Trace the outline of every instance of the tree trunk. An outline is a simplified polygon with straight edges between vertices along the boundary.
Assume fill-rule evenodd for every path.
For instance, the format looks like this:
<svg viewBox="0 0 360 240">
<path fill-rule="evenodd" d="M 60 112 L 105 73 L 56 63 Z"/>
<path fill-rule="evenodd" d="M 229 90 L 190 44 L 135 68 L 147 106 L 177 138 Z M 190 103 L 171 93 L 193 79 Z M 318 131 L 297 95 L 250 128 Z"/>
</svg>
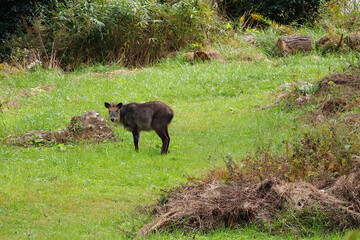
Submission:
<svg viewBox="0 0 360 240">
<path fill-rule="evenodd" d="M 305 52 L 313 50 L 312 49 L 311 40 L 311 36 L 309 35 L 298 35 L 300 36 L 282 37 L 278 40 L 277 45 L 283 56 L 301 51 Z"/>
</svg>

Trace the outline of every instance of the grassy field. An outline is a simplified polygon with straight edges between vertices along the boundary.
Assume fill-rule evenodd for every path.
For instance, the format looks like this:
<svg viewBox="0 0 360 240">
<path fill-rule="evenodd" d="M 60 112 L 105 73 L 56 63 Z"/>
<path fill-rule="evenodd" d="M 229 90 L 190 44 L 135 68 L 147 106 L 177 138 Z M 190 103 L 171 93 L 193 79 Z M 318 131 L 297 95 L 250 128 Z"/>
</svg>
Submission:
<svg viewBox="0 0 360 240">
<path fill-rule="evenodd" d="M 3 76 L 0 80 L 0 97 L 4 105 L 0 117 L 0 138 L 5 141 L 8 137 L 36 130 L 56 130 L 65 128 L 72 116 L 83 115 L 85 111 L 93 109 L 105 117 L 108 111 L 104 106 L 105 101 L 129 103 L 156 100 L 164 101 L 174 109 L 175 116 L 170 126 L 170 153 L 164 157 L 160 155 L 161 139 L 153 132 L 142 132 L 139 152 L 135 152 L 131 133 L 113 125 L 117 140 L 96 144 L 84 142 L 74 144 L 24 148 L 0 145 L 0 239 L 124 239 L 133 237 L 137 230 L 150 221 L 151 217 L 143 209 L 157 201 L 162 189 L 177 186 L 189 177 L 200 177 L 214 167 L 223 166 L 225 157 L 229 156 L 237 162 L 248 153 L 254 152 L 259 147 L 270 144 L 277 151 L 281 151 L 286 140 L 296 137 L 297 131 L 292 129 L 299 111 L 287 112 L 277 108 L 262 108 L 274 101 L 275 89 L 284 83 L 296 81 L 314 81 L 336 70 L 340 70 L 346 66 L 346 61 L 353 61 L 354 55 L 349 54 L 345 57 L 340 55 L 299 55 L 267 61 L 262 59 L 249 62 L 239 61 L 190 64 L 177 59 L 167 60 L 152 67 L 130 71 L 116 71 L 116 66 L 97 66 L 80 69 L 72 73 L 42 70 Z M 291 235 L 275 236 L 254 227 L 246 227 L 238 230 L 221 229 L 209 234 L 174 232 L 153 235 L 151 239 L 295 239 Z M 321 228 L 317 229 L 315 223 L 314 234 L 308 239 L 342 239 L 341 233 L 323 237 Z M 39 85 L 48 87 L 39 89 Z"/>
</svg>

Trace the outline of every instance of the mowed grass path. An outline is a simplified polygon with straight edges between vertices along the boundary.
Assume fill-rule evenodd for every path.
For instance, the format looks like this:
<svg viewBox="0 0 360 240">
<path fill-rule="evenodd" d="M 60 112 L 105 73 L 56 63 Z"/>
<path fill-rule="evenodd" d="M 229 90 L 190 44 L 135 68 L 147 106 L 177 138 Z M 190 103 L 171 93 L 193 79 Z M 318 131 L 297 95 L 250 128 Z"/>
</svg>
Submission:
<svg viewBox="0 0 360 240">
<path fill-rule="evenodd" d="M 193 65 L 174 60 L 164 62 L 153 67 L 128 73 L 107 73 L 114 69 L 99 66 L 78 71 L 70 74 L 51 71 L 25 73 L 0 79 L 0 94 L 2 102 L 12 102 L 0 115 L 0 138 L 4 140 L 11 135 L 22 134 L 34 130 L 54 130 L 65 128 L 72 116 L 83 115 L 85 111 L 93 109 L 106 117 L 105 101 L 129 103 L 159 100 L 168 103 L 175 110 L 175 116 L 170 126 L 170 153 L 164 157 L 160 155 L 161 139 L 153 132 L 143 132 L 140 142 L 140 151 L 135 153 L 131 133 L 113 125 L 118 141 L 95 144 L 85 143 L 25 148 L 0 145 L 0 239 L 117 239 L 128 238 L 151 219 L 141 209 L 155 202 L 163 188 L 177 186 L 189 177 L 198 177 L 217 166 L 223 166 L 224 156 L 231 156 L 233 160 L 238 161 L 249 152 L 254 152 L 257 147 L 269 144 L 280 150 L 284 141 L 292 137 L 296 132 L 292 130 L 294 113 L 288 113 L 276 108 L 262 108 L 272 101 L 273 92 L 281 84 L 294 81 L 313 81 L 328 74 L 330 65 L 334 69 L 341 68 L 341 57 L 331 56 L 325 57 L 299 56 L 277 59 L 272 63 L 260 61 L 249 64 L 213 62 Z M 251 229 L 239 230 L 220 230 L 212 234 L 197 236 L 201 238 L 242 239 L 248 237 L 261 239 L 271 236 Z M 155 235 L 155 239 L 188 238 L 181 233 Z M 40 85 L 50 85 L 50 91 L 35 90 Z M 23 94 L 31 92 L 36 94 Z"/>
</svg>

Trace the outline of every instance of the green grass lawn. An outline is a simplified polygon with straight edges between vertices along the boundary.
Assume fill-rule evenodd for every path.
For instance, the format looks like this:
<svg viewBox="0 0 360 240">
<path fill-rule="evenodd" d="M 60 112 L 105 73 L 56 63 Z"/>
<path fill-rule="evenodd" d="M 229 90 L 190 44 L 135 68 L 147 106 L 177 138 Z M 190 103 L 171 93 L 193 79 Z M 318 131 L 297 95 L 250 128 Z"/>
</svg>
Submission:
<svg viewBox="0 0 360 240">
<path fill-rule="evenodd" d="M 279 85 L 295 81 L 314 81 L 328 74 L 330 66 L 333 71 L 342 69 L 345 60 L 353 60 L 353 55 L 344 56 L 332 55 L 325 56 L 297 55 L 268 62 L 261 60 L 246 64 L 238 62 L 190 64 L 177 60 L 165 61 L 150 68 L 128 72 L 109 73 L 114 67 L 99 66 L 86 68 L 72 73 L 64 73 L 57 71 L 43 71 L 24 73 L 0 78 L 0 100 L 5 104 L 0 115 L 0 138 L 4 140 L 10 136 L 25 133 L 34 130 L 56 130 L 65 128 L 72 116 L 83 115 L 85 111 L 93 109 L 106 117 L 107 111 L 103 102 L 144 102 L 154 100 L 164 101 L 173 108 L 175 115 L 169 129 L 171 138 L 170 153 L 164 156 L 160 155 L 161 139 L 153 132 L 142 132 L 139 152 L 135 152 L 131 133 L 113 125 L 117 141 L 94 144 L 83 142 L 78 144 L 23 148 L 0 145 L 0 239 L 115 239 L 130 238 L 145 224 L 153 220 L 143 209 L 157 201 L 162 189 L 177 186 L 189 177 L 199 177 L 215 167 L 224 165 L 224 158 L 228 156 L 237 161 L 260 146 L 270 145 L 276 150 L 282 150 L 284 141 L 298 134 L 292 128 L 297 111 L 286 112 L 278 108 L 262 108 L 274 100 L 272 96 Z M 287 236 L 274 236 L 253 227 L 247 227 L 242 229 L 221 229 L 209 234 L 174 232 L 153 235 L 153 239 L 213 239 L 281 239 Z M 325 239 L 319 228 L 311 239 Z M 41 84 L 50 86 L 48 90 L 35 90 Z M 342 239 L 342 234 L 333 234 L 328 239 Z M 293 239 L 293 235 L 286 238 Z"/>
</svg>

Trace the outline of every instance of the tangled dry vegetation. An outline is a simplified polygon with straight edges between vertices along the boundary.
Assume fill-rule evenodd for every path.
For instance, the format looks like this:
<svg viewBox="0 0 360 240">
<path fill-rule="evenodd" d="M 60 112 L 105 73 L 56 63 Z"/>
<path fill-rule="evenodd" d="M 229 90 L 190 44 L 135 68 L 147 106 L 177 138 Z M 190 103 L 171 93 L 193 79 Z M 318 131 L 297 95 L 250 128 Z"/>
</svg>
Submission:
<svg viewBox="0 0 360 240">
<path fill-rule="evenodd" d="M 311 221 L 318 221 L 328 230 L 342 230 L 356 227 L 360 225 L 360 176 L 360 162 L 355 165 L 353 170 L 339 178 L 324 188 L 318 188 L 310 183 L 304 181 L 288 182 L 275 179 L 266 180 L 259 183 L 253 182 L 232 182 L 227 184 L 214 181 L 189 184 L 170 193 L 170 196 L 166 204 L 156 207 L 154 213 L 160 216 L 154 222 L 144 226 L 137 235 L 146 235 L 157 230 L 163 229 L 172 230 L 180 228 L 190 230 L 200 230 L 208 231 L 220 227 L 239 227 L 253 223 L 263 225 L 268 228 L 278 228 L 273 230 L 288 231 L 292 228 L 299 232 L 301 226 L 311 225 Z M 275 222 L 283 215 L 290 215 L 285 224 Z"/>
<path fill-rule="evenodd" d="M 147 235 L 160 230 L 171 230 L 179 229 L 208 231 L 221 227 L 239 227 L 250 224 L 255 224 L 274 232 L 302 234 L 307 234 L 310 228 L 317 224 L 330 231 L 339 231 L 360 227 L 360 176 L 359 137 L 360 115 L 354 112 L 360 104 L 359 92 L 360 88 L 360 79 L 358 75 L 353 73 L 342 73 L 326 77 L 313 84 L 296 83 L 281 88 L 281 98 L 276 106 L 289 109 L 312 105 L 313 109 L 301 117 L 308 130 L 303 132 L 301 136 L 285 146 L 285 153 L 281 155 L 275 153 L 269 148 L 263 149 L 251 156 L 248 156 L 239 163 L 235 163 L 229 156 L 226 160 L 227 169 L 215 169 L 201 179 L 193 179 L 183 186 L 167 191 L 152 210 L 157 219 L 138 230 L 138 236 Z"/>
</svg>

